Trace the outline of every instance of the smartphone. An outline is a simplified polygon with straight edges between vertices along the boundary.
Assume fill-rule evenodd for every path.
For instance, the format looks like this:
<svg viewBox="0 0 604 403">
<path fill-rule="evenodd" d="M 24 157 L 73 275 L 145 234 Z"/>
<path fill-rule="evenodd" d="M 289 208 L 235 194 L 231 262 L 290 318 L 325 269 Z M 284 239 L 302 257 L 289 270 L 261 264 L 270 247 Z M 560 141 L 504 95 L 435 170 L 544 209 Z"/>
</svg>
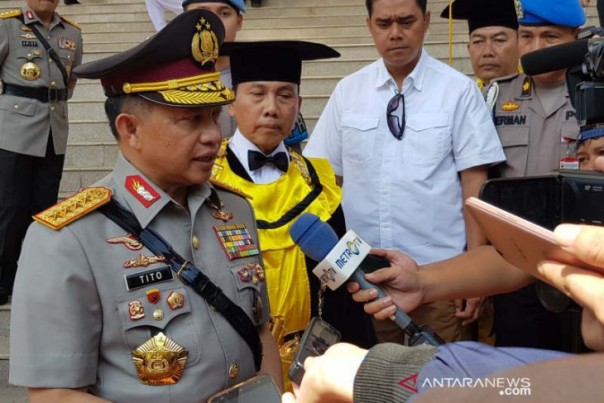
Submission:
<svg viewBox="0 0 604 403">
<path fill-rule="evenodd" d="M 490 242 L 508 262 L 534 276 L 538 277 L 537 266 L 540 261 L 550 259 L 569 264 L 577 264 L 581 262 L 577 257 L 559 247 L 553 238 L 553 232 L 540 226 L 474 197 L 470 197 L 466 200 L 465 204 L 473 217 L 477 222 Z"/>
<path fill-rule="evenodd" d="M 267 375 L 259 375 L 217 393 L 209 398 L 208 403 L 281 403 L 281 393 L 271 376 Z"/>
<path fill-rule="evenodd" d="M 289 379 L 299 386 L 305 373 L 303 365 L 306 358 L 312 356 L 320 356 L 332 345 L 340 341 L 341 335 L 339 331 L 319 317 L 313 317 L 303 334 L 294 359 L 289 367 L 288 374 Z"/>
</svg>

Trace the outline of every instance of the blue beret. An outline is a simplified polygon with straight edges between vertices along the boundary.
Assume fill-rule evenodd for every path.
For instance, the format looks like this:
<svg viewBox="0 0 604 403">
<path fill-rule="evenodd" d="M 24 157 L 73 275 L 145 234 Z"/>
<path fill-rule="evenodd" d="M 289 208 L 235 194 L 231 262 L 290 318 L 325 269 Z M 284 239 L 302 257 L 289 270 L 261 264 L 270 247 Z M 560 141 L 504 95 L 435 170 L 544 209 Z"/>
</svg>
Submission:
<svg viewBox="0 0 604 403">
<path fill-rule="evenodd" d="M 519 25 L 553 25 L 573 28 L 577 28 L 585 23 L 586 19 L 585 13 L 581 5 L 579 0 L 515 0 Z"/>
<path fill-rule="evenodd" d="M 188 5 L 194 3 L 223 3 L 228 5 L 232 7 L 237 11 L 246 13 L 245 0 L 183 0 L 182 5 L 183 9 Z"/>
</svg>

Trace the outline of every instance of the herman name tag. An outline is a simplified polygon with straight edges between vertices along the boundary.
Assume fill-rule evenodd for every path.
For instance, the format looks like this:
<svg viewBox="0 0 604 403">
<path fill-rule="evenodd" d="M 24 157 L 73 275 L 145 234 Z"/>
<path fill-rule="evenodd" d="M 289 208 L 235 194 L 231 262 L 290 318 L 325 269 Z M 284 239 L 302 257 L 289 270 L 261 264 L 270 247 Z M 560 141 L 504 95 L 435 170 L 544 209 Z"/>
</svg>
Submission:
<svg viewBox="0 0 604 403">
<path fill-rule="evenodd" d="M 173 279 L 173 274 L 171 269 L 167 266 L 160 268 L 123 276 L 125 277 L 126 284 L 128 291 L 133 290 L 153 284 L 171 280 Z"/>
</svg>

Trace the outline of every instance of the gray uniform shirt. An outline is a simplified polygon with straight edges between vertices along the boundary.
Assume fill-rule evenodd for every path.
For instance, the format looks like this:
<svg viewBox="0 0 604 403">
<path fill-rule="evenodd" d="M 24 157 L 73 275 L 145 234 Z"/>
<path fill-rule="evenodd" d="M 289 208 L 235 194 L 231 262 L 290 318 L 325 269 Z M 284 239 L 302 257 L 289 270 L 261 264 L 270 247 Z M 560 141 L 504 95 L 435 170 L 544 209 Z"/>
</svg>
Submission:
<svg viewBox="0 0 604 403">
<path fill-rule="evenodd" d="M 126 232 L 99 212 L 95 211 L 57 231 L 35 222 L 30 228 L 24 242 L 12 301 L 10 383 L 29 387 L 76 388 L 91 385 L 95 394 L 115 402 L 201 402 L 219 390 L 247 379 L 256 374 L 251 350 L 221 314 L 211 309 L 203 299 L 174 275 L 162 274 L 162 281 L 150 281 L 167 265 L 161 262 L 144 265 L 141 259 L 154 256 L 149 250 L 134 243 L 125 241 Z M 259 325 L 269 320 L 269 306 L 264 279 L 242 276 L 242 269 L 262 263 L 260 254 L 228 260 L 224 244 L 217 232 L 225 225 L 244 224 L 255 245 L 259 245 L 252 208 L 243 197 L 218 189 L 225 210 L 234 216 L 228 223 L 216 218 L 205 202 L 211 188 L 207 185 L 196 187 L 188 197 L 189 213 L 174 202 L 120 155 L 114 172 L 97 184 L 112 188 L 115 198 L 134 213 L 142 227 L 150 227 L 166 239 L 180 255 L 197 266 Z M 148 386 L 140 382 L 133 364 L 131 351 L 148 341 L 159 330 L 188 351 L 188 362 L 178 383 L 168 386 Z M 174 290 L 185 297 L 182 308 L 171 309 L 166 301 Z M 134 300 L 144 307 L 144 318 L 133 319 L 129 307 Z M 148 300 L 147 291 L 159 289 L 159 302 L 153 303 Z M 126 276 L 132 276 L 141 287 L 127 289 Z M 161 320 L 156 318 L 156 310 L 162 310 Z"/>
<path fill-rule="evenodd" d="M 81 64 L 83 47 L 81 32 L 78 28 L 64 21 L 55 13 L 48 31 L 31 9 L 22 8 L 24 24 L 18 17 L 0 19 L 0 79 L 3 83 L 31 87 L 49 87 L 53 84 L 60 89 L 66 88 L 63 77 L 55 62 L 50 57 L 42 44 L 26 24 L 34 24 L 46 38 L 58 55 L 69 74 L 75 66 Z M 68 132 L 68 120 L 67 101 L 44 103 L 34 99 L 3 94 L 0 98 L 0 149 L 40 157 L 45 157 L 49 133 L 52 129 L 54 150 L 56 154 L 65 154 Z M 39 68 L 40 76 L 36 79 L 28 80 L 20 72 L 25 63 L 33 63 Z"/>
<path fill-rule="evenodd" d="M 500 171 L 502 177 L 521 177 L 547 174 L 554 170 L 558 169 L 562 151 L 562 138 L 576 139 L 579 132 L 579 127 L 575 117 L 575 112 L 571 104 L 567 93 L 562 94 L 554 103 L 551 113 L 546 114 L 540 101 L 535 92 L 534 85 L 528 76 L 520 74 L 511 77 L 498 80 L 499 92 L 494 112 L 494 119 L 498 134 L 506 156 L 506 162 L 501 164 Z"/>
</svg>

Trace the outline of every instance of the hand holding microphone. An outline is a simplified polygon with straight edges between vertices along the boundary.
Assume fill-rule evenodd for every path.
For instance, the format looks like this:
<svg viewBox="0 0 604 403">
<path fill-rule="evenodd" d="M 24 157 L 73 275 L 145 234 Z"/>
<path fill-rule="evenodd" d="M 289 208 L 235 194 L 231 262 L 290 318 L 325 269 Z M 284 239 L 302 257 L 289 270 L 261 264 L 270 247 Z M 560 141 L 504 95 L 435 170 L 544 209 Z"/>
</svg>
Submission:
<svg viewBox="0 0 604 403">
<path fill-rule="evenodd" d="M 350 279 L 358 282 L 362 289 L 375 289 L 379 298 L 385 298 L 386 294 L 381 288 L 365 280 L 365 273 L 381 268 L 390 266 L 389 261 L 381 257 L 369 254 L 371 247 L 355 233 L 349 230 L 340 241 L 332 228 L 315 215 L 306 213 L 299 217 L 290 230 L 290 234 L 295 243 L 302 249 L 303 253 L 312 259 L 319 262 L 313 271 L 330 289 L 335 290 Z M 393 321 L 410 336 L 410 345 L 424 344 L 439 345 L 444 342 L 429 329 L 416 325 L 406 313 L 397 308 Z"/>
</svg>

